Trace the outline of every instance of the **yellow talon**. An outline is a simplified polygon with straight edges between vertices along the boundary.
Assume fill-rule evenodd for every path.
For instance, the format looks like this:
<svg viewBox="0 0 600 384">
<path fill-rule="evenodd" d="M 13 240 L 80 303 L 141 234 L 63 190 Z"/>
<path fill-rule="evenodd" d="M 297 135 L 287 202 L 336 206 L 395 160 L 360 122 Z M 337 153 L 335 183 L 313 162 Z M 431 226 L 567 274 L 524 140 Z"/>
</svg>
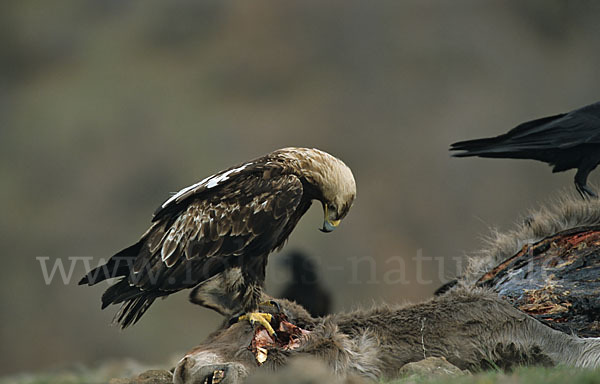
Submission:
<svg viewBox="0 0 600 384">
<path fill-rule="evenodd" d="M 272 319 L 272 315 L 267 313 L 252 312 L 243 315 L 238 318 L 238 320 L 247 320 L 253 325 L 256 323 L 258 323 L 264 327 L 271 336 L 275 335 L 275 332 L 270 323 Z"/>
</svg>

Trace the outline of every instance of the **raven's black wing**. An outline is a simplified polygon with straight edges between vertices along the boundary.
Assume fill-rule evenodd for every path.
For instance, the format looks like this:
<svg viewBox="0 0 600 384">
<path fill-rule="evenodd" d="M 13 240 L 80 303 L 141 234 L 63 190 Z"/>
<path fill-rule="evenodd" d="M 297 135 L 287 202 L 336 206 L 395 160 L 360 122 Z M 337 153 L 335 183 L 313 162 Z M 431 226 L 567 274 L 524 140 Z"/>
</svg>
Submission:
<svg viewBox="0 0 600 384">
<path fill-rule="evenodd" d="M 453 155 L 457 157 L 475 156 L 488 157 L 503 157 L 536 158 L 537 152 L 541 152 L 556 149 L 565 149 L 584 144 L 600 144 L 600 101 L 571 112 L 542 118 L 523 123 L 506 133 L 496 137 L 458 142 L 451 145 L 450 151 L 464 151 Z"/>
</svg>

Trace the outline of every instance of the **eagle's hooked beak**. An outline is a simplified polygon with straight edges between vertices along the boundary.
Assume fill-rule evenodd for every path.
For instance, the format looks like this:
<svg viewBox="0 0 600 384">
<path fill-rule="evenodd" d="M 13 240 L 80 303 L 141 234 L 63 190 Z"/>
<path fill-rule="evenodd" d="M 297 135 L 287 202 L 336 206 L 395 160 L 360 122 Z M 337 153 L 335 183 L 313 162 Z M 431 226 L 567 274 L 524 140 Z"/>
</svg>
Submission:
<svg viewBox="0 0 600 384">
<path fill-rule="evenodd" d="M 323 227 L 319 229 L 323 232 L 327 233 L 331 232 L 339 225 L 341 220 L 334 220 L 329 217 L 329 212 L 328 205 L 324 203 L 324 218 Z"/>
</svg>

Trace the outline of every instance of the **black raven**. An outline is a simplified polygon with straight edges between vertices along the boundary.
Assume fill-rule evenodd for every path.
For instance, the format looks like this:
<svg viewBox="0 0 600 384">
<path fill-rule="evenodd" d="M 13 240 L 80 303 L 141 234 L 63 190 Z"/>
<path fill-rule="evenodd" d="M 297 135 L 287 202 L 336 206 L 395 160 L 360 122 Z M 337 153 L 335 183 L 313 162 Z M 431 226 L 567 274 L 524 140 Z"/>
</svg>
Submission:
<svg viewBox="0 0 600 384">
<path fill-rule="evenodd" d="M 458 142 L 451 145 L 450 151 L 465 151 L 452 155 L 457 157 L 480 156 L 478 157 L 501 158 L 534 159 L 545 162 L 554 167 L 552 172 L 559 172 L 571 169 L 578 168 L 574 180 L 575 186 L 582 198 L 593 197 L 598 197 L 586 184 L 589 173 L 600 163 L 600 101 L 569 112 L 541 118 L 523 123 L 504 134 L 496 137 Z"/>
<path fill-rule="evenodd" d="M 304 307 L 312 316 L 321 317 L 330 313 L 331 301 L 331 296 L 327 289 L 323 287 L 319 280 L 318 269 L 314 262 L 305 254 L 299 251 L 293 251 L 283 259 L 283 264 L 287 266 L 291 270 L 292 279 L 284 289 L 280 295 L 282 298 L 294 301 Z"/>
</svg>

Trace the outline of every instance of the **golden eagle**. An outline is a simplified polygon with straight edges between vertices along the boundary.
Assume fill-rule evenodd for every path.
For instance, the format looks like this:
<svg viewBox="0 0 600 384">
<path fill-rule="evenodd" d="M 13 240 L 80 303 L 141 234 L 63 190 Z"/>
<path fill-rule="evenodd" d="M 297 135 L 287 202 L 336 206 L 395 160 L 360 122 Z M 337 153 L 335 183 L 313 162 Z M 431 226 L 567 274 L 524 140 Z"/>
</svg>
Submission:
<svg viewBox="0 0 600 384">
<path fill-rule="evenodd" d="M 107 289 L 102 296 L 102 309 L 111 304 L 123 304 L 114 319 L 124 328 L 138 321 L 155 299 L 188 288 L 195 287 L 190 296 L 192 302 L 211 308 L 225 315 L 243 312 L 247 314 L 244 318 L 269 324 L 256 312 L 261 299 L 268 253 L 281 247 L 314 199 L 322 203 L 325 217 L 321 231 L 331 232 L 348 213 L 356 194 L 355 180 L 350 169 L 340 160 L 318 149 L 296 148 L 284 148 L 243 164 L 229 168 L 181 190 L 164 202 L 155 212 L 152 225 L 138 242 L 111 257 L 106 264 L 89 272 L 79 283 L 92 285 L 107 279 L 121 277 L 119 281 Z"/>
</svg>

